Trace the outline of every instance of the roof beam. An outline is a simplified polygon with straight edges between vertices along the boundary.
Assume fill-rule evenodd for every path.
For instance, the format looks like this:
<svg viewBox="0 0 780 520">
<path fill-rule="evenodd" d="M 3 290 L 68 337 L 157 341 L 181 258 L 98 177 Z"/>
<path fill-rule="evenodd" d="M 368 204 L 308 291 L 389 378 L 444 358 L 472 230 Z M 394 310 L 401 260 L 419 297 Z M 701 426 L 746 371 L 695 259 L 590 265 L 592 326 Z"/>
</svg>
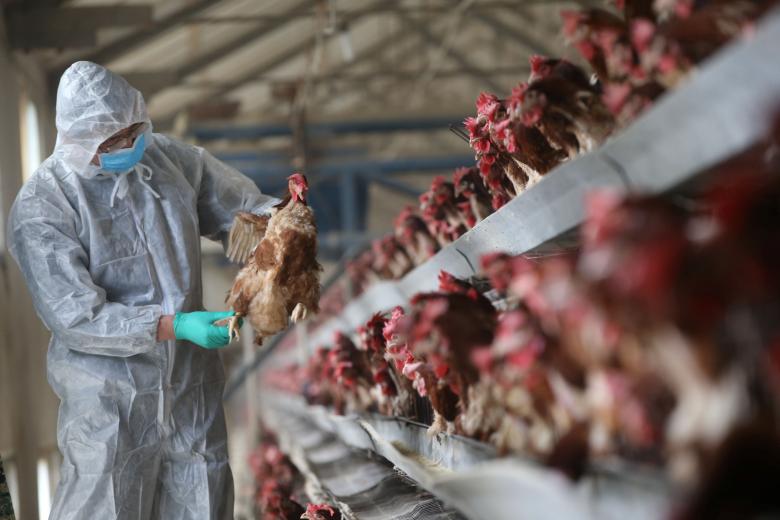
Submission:
<svg viewBox="0 0 780 520">
<path fill-rule="evenodd" d="M 394 31 L 385 37 L 376 41 L 367 47 L 361 50 L 357 56 L 351 61 L 345 62 L 329 71 L 328 75 L 338 76 L 359 65 L 367 62 L 372 61 L 381 56 L 392 47 L 393 42 L 404 40 L 412 31 L 407 27 L 402 28 Z"/>
<path fill-rule="evenodd" d="M 49 7 L 16 8 L 9 11 L 7 27 L 11 47 L 17 49 L 64 48 L 87 47 L 95 44 L 97 30 L 107 27 L 130 26 L 148 24 L 152 19 L 152 7 L 148 5 L 141 6 L 83 7 L 67 7 L 63 8 Z"/>
<path fill-rule="evenodd" d="M 323 136 L 334 135 L 401 132 L 416 131 L 446 131 L 450 125 L 463 119 L 463 115 L 455 115 L 448 117 L 414 118 L 405 119 L 340 121 L 311 123 L 306 125 L 305 134 L 310 135 Z M 287 124 L 271 124 L 269 125 L 250 125 L 215 127 L 198 127 L 191 129 L 190 134 L 199 141 L 204 141 L 225 139 L 232 140 L 253 140 L 271 137 L 293 135 L 293 128 Z"/>
<path fill-rule="evenodd" d="M 153 22 L 143 29 L 118 39 L 104 47 L 85 55 L 82 59 L 105 65 L 115 60 L 124 54 L 139 48 L 156 38 L 166 31 L 180 25 L 190 17 L 198 14 L 208 8 L 217 4 L 222 0 L 199 0 L 185 6 L 166 17 L 158 21 Z"/>
<path fill-rule="evenodd" d="M 216 99 L 222 97 L 247 84 L 251 83 L 254 79 L 283 64 L 310 48 L 316 43 L 317 34 L 311 34 L 306 38 L 269 60 L 262 62 L 258 65 L 248 70 L 243 74 L 221 85 L 190 104 L 196 104 L 205 99 Z M 375 0 L 372 4 L 362 9 L 343 14 L 340 19 L 341 23 L 349 24 L 367 15 L 371 14 L 376 6 L 384 4 L 384 0 Z M 164 117 L 160 122 L 162 127 L 172 124 L 172 114 L 168 114 L 169 117 Z"/>
<path fill-rule="evenodd" d="M 277 17 L 275 21 L 247 33 L 182 66 L 177 72 L 179 77 L 183 78 L 195 73 L 216 61 L 252 42 L 285 25 L 316 4 L 316 0 L 304 0 L 298 2 Z"/>
<path fill-rule="evenodd" d="M 390 108 L 399 106 L 398 104 L 393 105 L 393 96 L 398 97 L 400 89 L 388 88 L 384 85 L 367 82 L 360 83 L 362 88 L 339 92 L 338 102 L 342 102 L 346 99 L 351 102 L 348 106 L 358 107 L 362 106 L 366 99 L 370 99 L 372 104 L 377 104 Z M 371 61 L 375 68 L 385 68 L 389 70 L 397 70 L 398 64 L 387 60 L 385 50 L 393 49 L 401 56 L 405 56 L 411 52 L 418 52 L 421 42 L 415 38 L 397 37 L 390 37 L 389 40 L 397 40 L 398 42 L 395 47 L 385 46 L 371 56 Z M 320 95 L 308 102 L 316 106 L 322 106 L 326 103 L 321 99 L 325 95 Z M 414 32 L 409 26 L 403 26 L 403 34 Z M 440 134 L 433 133 L 428 138 L 432 140 L 440 139 Z M 523 75 L 527 70 L 526 65 L 516 70 Z M 469 75 L 463 69 L 458 69 L 458 75 Z M 402 104 L 405 108 L 408 103 L 408 97 Z M 418 73 L 417 78 L 422 77 L 425 73 Z M 264 112 L 268 112 L 273 107 L 268 107 Z"/>
<path fill-rule="evenodd" d="M 175 71 L 154 71 L 150 72 L 130 72 L 122 75 L 126 81 L 141 92 L 148 99 L 152 94 L 164 88 L 169 85 L 176 83 L 179 79 Z"/>
<path fill-rule="evenodd" d="M 316 0 L 304 0 L 296 3 L 284 12 L 274 18 L 274 22 L 265 24 L 258 28 L 253 29 L 222 45 L 196 58 L 174 71 L 161 71 L 161 74 L 167 74 L 171 79 L 167 82 L 161 82 L 150 86 L 148 90 L 141 89 L 148 98 L 168 86 L 179 83 L 187 77 L 200 71 L 226 57 L 237 50 L 252 43 L 297 18 L 303 13 L 308 12 L 311 7 L 316 4 Z"/>
<path fill-rule="evenodd" d="M 345 62 L 334 68 L 329 70 L 328 75 L 338 76 L 359 65 L 370 61 L 374 61 L 392 48 L 392 43 L 403 40 L 413 31 L 407 27 L 403 27 L 376 41 L 360 51 L 352 61 Z M 323 96 L 315 90 L 312 94 L 310 99 L 307 99 L 307 104 L 312 105 L 317 105 Z M 260 111 L 265 114 L 273 107 L 269 104 Z M 314 78 L 315 85 L 318 80 Z"/>
<path fill-rule="evenodd" d="M 309 77 L 311 81 L 319 83 L 354 83 L 361 84 L 369 81 L 393 79 L 402 81 L 418 79 L 427 71 L 423 70 L 384 70 L 382 71 L 368 72 L 353 74 L 346 74 L 334 71 Z M 529 67 L 525 66 L 505 66 L 482 70 L 489 76 L 510 75 L 518 76 L 530 72 Z M 254 79 L 253 82 L 283 83 L 291 83 L 300 81 L 299 77 L 287 77 L 261 76 Z M 436 76 L 440 78 L 456 77 L 470 74 L 461 68 L 438 70 Z M 176 88 L 218 88 L 224 84 L 217 82 L 193 82 L 180 85 Z M 129 74 L 126 78 L 133 76 Z"/>
<path fill-rule="evenodd" d="M 316 43 L 317 35 L 312 33 L 308 38 L 289 48 L 284 52 L 267 62 L 262 63 L 234 80 L 229 82 L 211 95 L 217 97 L 223 96 L 251 82 L 254 78 L 263 74 L 290 60 Z M 345 14 L 341 17 L 340 22 L 344 24 L 349 24 L 359 19 L 364 16 L 372 14 L 374 7 L 383 4 L 384 0 L 377 0 L 373 4 L 366 8 Z"/>
<path fill-rule="evenodd" d="M 360 64 L 367 62 L 378 64 L 382 62 L 382 56 L 391 49 L 397 48 L 402 54 L 420 46 L 418 41 L 410 41 L 407 36 L 415 31 L 407 25 L 403 25 L 401 29 L 397 30 L 361 51 L 352 62 L 347 62 L 329 70 L 325 74 L 312 78 L 313 82 L 326 83 L 350 82 L 364 86 L 359 99 L 370 97 L 374 99 L 378 96 L 382 96 L 382 92 L 371 88 L 368 82 L 371 78 L 389 79 L 395 77 L 401 80 L 408 80 L 422 77 L 422 72 L 398 71 L 392 65 L 388 65 L 388 72 L 373 72 L 351 75 L 347 74 L 349 70 Z M 500 69 L 484 70 L 486 74 L 493 76 L 500 74 L 516 74 L 520 77 L 527 75 L 529 71 L 527 64 L 522 66 Z M 320 106 L 323 102 L 324 94 L 322 89 L 314 92 L 312 98 L 307 100 L 307 105 Z M 462 75 L 472 75 L 461 69 L 436 72 L 438 77 L 454 77 Z M 259 110 L 260 113 L 267 113 L 274 107 L 270 103 Z M 391 43 L 401 44 L 401 48 L 391 46 Z M 385 89 L 386 92 L 392 92 L 392 89 Z M 296 81 L 295 77 L 288 81 Z M 480 77 L 480 83 L 484 78 Z"/>
<path fill-rule="evenodd" d="M 234 24 L 277 23 L 283 15 L 249 15 L 247 16 L 208 16 L 194 17 L 187 20 L 185 24 Z M 401 11 L 412 14 L 428 14 L 433 15 L 450 13 L 452 9 L 447 3 L 435 5 L 399 5 L 398 1 L 376 6 L 371 10 L 371 14 L 394 13 Z M 496 0 L 476 3 L 468 10 L 473 11 L 492 11 L 504 9 L 517 10 L 519 1 L 500 1 Z M 544 4 L 554 2 L 554 0 L 524 0 L 523 4 Z M 319 15 L 316 10 L 308 10 L 297 15 L 301 17 L 313 17 Z"/>
<path fill-rule="evenodd" d="M 495 30 L 499 33 L 520 43 L 534 53 L 549 56 L 556 56 L 557 52 L 543 42 L 524 31 L 518 28 L 510 26 L 503 21 L 490 14 L 479 12 L 474 12 L 472 16 Z"/>
<path fill-rule="evenodd" d="M 493 80 L 489 78 L 489 75 L 457 51 L 451 48 L 447 48 L 442 40 L 437 36 L 433 34 L 427 26 L 402 12 L 397 12 L 398 16 L 410 27 L 414 30 L 430 45 L 444 49 L 448 57 L 457 63 L 466 73 L 487 86 L 497 92 L 501 92 L 504 88 Z"/>
<path fill-rule="evenodd" d="M 338 178 L 344 175 L 359 175 L 365 178 L 371 178 L 385 175 L 407 173 L 445 171 L 474 164 L 474 158 L 472 154 L 449 154 L 438 156 L 407 156 L 399 158 L 385 159 L 363 159 L 352 161 L 325 161 L 312 164 L 308 173 L 319 182 L 332 178 Z M 241 172 L 254 179 L 267 181 L 275 177 L 283 179 L 288 175 L 290 170 L 288 165 L 279 166 L 265 163 L 253 165 L 244 165 Z"/>
</svg>

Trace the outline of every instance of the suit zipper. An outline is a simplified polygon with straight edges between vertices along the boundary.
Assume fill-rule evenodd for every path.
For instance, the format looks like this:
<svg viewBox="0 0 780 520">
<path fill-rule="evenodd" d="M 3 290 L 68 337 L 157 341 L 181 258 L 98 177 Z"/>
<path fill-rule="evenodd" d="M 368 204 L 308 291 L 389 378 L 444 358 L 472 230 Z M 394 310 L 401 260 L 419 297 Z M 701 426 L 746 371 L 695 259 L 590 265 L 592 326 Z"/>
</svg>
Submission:
<svg viewBox="0 0 780 520">
<path fill-rule="evenodd" d="M 160 391 L 162 395 L 162 402 L 158 407 L 158 423 L 162 429 L 163 437 L 167 437 L 170 432 L 170 418 L 171 414 L 170 391 L 173 369 L 173 363 L 175 352 L 175 340 L 165 340 L 166 357 L 165 355 L 166 369 L 165 377 L 161 384 Z M 161 310 L 161 315 L 173 315 L 174 311 L 171 304 L 168 301 L 163 291 L 159 279 L 156 267 L 155 259 L 148 245 L 147 237 L 135 208 L 131 193 L 127 193 L 128 205 L 131 211 L 137 230 L 146 250 L 150 260 L 149 264 L 150 274 L 156 289 L 162 297 Z"/>
</svg>

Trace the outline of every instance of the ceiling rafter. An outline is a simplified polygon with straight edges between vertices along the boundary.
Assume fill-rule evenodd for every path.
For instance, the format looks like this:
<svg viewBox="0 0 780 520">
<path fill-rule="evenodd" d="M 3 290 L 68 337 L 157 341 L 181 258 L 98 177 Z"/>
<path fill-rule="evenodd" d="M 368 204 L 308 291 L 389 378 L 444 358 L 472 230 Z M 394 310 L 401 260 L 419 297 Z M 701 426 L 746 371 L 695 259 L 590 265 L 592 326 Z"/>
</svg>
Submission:
<svg viewBox="0 0 780 520">
<path fill-rule="evenodd" d="M 11 48 L 28 50 L 54 48 L 65 49 L 94 46 L 97 40 L 97 31 L 107 27 L 143 26 L 151 22 L 153 13 L 151 5 L 125 6 L 101 6 L 59 7 L 33 3 L 32 5 L 10 9 L 7 15 L 8 40 Z"/>
<path fill-rule="evenodd" d="M 160 20 L 154 22 L 145 28 L 117 39 L 107 45 L 85 55 L 81 59 L 91 61 L 105 65 L 127 53 L 140 48 L 166 31 L 174 28 L 185 22 L 188 18 L 196 15 L 207 9 L 216 5 L 223 0 L 201 0 L 189 4 Z"/>
<path fill-rule="evenodd" d="M 359 84 L 365 87 L 359 99 L 364 99 L 368 97 L 376 97 L 377 91 L 366 83 L 372 76 L 387 80 L 392 79 L 408 80 L 414 79 L 422 74 L 418 71 L 400 71 L 372 73 L 368 72 L 351 76 L 345 73 L 367 62 L 378 64 L 384 63 L 383 57 L 388 51 L 400 49 L 389 44 L 395 42 L 407 42 L 412 44 L 400 48 L 401 54 L 419 45 L 419 43 L 408 39 L 408 35 L 420 33 L 408 24 L 404 24 L 401 29 L 394 31 L 385 37 L 375 42 L 359 52 L 355 59 L 333 68 L 322 74 L 310 78 L 315 84 L 348 82 L 354 84 Z M 478 77 L 479 81 L 484 83 L 484 79 L 491 76 L 513 74 L 523 76 L 529 72 L 527 65 L 513 67 L 503 67 L 481 70 Z M 463 75 L 474 76 L 474 70 L 469 71 L 461 69 L 455 70 L 448 70 L 440 71 L 436 76 L 455 77 Z M 292 77 L 285 79 L 257 76 L 250 81 L 288 82 L 293 83 L 301 79 Z M 322 103 L 325 95 L 321 89 L 312 95 L 306 104 L 317 105 Z M 259 113 L 267 114 L 277 103 L 271 102 L 258 109 Z M 207 86 L 218 88 L 225 85 L 217 83 L 212 85 L 192 85 L 202 87 Z"/>
<path fill-rule="evenodd" d="M 406 68 L 407 69 L 380 70 L 358 73 L 347 74 L 334 70 L 323 74 L 319 74 L 309 77 L 311 81 L 319 83 L 361 83 L 374 80 L 382 80 L 395 79 L 404 81 L 419 78 L 425 71 L 421 69 L 414 70 Z M 529 72 L 529 68 L 525 66 L 504 66 L 484 69 L 485 73 L 490 76 L 503 75 L 515 75 Z M 258 76 L 252 82 L 284 83 L 292 83 L 301 80 L 298 76 L 283 77 L 267 76 Z M 218 88 L 223 87 L 224 83 L 218 81 L 189 82 L 178 86 L 178 88 Z M 448 68 L 437 71 L 437 77 L 442 78 L 456 77 L 470 74 L 461 68 Z"/>
<path fill-rule="evenodd" d="M 273 23 L 279 20 L 280 15 L 262 15 L 234 16 L 203 16 L 190 18 L 185 23 L 190 25 L 195 24 L 204 24 L 269 23 Z M 434 5 L 401 5 L 397 2 L 387 2 L 372 9 L 372 14 L 395 13 L 401 10 L 411 14 L 445 14 L 451 12 L 450 6 L 445 3 Z M 472 10 L 489 11 L 512 9 L 518 9 L 518 0 L 490 0 L 473 4 Z M 556 0 L 524 0 L 524 4 L 545 4 Z M 300 13 L 301 17 L 318 15 L 316 9 Z"/>
<path fill-rule="evenodd" d="M 404 27 L 391 32 L 386 36 L 379 39 L 365 48 L 359 51 L 353 60 L 348 62 L 343 63 L 331 69 L 326 73 L 330 76 L 337 76 L 368 62 L 373 62 L 392 48 L 392 43 L 403 40 L 414 32 L 408 27 Z M 321 92 L 314 92 L 309 100 L 307 100 L 307 104 L 319 104 L 324 96 Z M 261 113 L 265 113 L 272 108 L 272 104 L 270 103 L 261 109 Z M 319 81 L 316 77 L 313 81 Z"/>
<path fill-rule="evenodd" d="M 375 105 L 377 101 L 386 106 L 390 106 L 393 96 L 397 96 L 398 92 L 394 89 L 388 89 L 383 85 L 368 82 L 364 82 L 361 89 L 354 89 L 346 93 L 341 93 L 338 99 L 342 104 L 346 101 L 351 101 L 353 106 L 359 106 L 366 100 L 370 98 Z M 386 56 L 388 48 L 381 48 L 370 56 L 371 62 L 374 66 L 386 66 L 388 69 L 397 70 L 397 63 L 390 63 Z M 408 51 L 418 49 L 420 44 L 424 42 L 413 39 L 403 39 L 399 45 L 394 48 L 402 56 Z M 419 36 L 411 27 L 405 26 L 404 31 L 405 34 L 413 34 Z M 418 74 L 413 79 L 417 79 L 425 73 L 423 72 Z M 460 70 L 461 74 L 470 75 L 464 71 Z M 350 93 L 354 99 L 349 99 Z M 339 71 L 338 73 L 343 74 L 343 71 Z"/>
<path fill-rule="evenodd" d="M 171 107 L 171 112 L 160 114 L 169 121 L 179 112 L 208 99 L 214 100 L 223 99 L 231 93 L 255 81 L 280 81 L 262 77 L 281 65 L 297 57 L 311 48 L 316 43 L 317 35 L 313 34 L 307 38 L 291 45 L 269 60 L 259 63 L 250 70 L 246 70 L 236 77 L 228 78 L 223 82 L 194 84 L 204 89 L 203 96 L 197 96 L 190 102 L 177 107 Z M 522 30 L 487 12 L 485 8 L 492 6 L 503 9 L 508 8 L 510 3 L 496 0 L 475 3 L 469 6 L 469 15 L 498 32 L 519 42 L 532 51 L 550 55 L 556 53 L 541 43 L 533 36 L 525 34 Z M 415 7 L 397 2 L 391 10 L 406 24 L 406 28 L 419 36 L 429 45 L 441 46 L 443 38 L 436 34 L 424 20 L 412 17 L 408 14 L 415 11 Z M 477 63 L 472 61 L 457 49 L 445 49 L 447 54 L 465 73 L 497 92 L 504 90 L 502 86 L 492 79 L 492 69 L 484 69 Z M 366 16 L 386 12 L 389 8 L 387 3 L 378 1 L 354 10 L 340 13 L 339 24 L 348 24 Z M 357 59 L 330 70 L 325 75 L 312 77 L 313 82 L 328 81 L 327 75 L 335 75 L 350 69 L 359 63 L 366 63 L 361 59 L 364 54 L 370 56 L 367 60 L 382 54 L 384 43 L 368 52 L 360 53 Z M 542 1 L 532 0 L 528 2 L 518 2 L 514 7 L 525 7 L 529 4 L 568 3 L 586 3 L 585 0 L 552 0 Z M 205 55 L 201 64 L 196 63 L 186 64 L 182 70 L 191 74 L 208 61 Z M 297 17 L 309 16 L 312 10 L 302 8 L 297 14 L 292 14 L 293 8 L 285 14 Z M 262 20 L 285 21 L 276 15 L 262 15 L 257 17 L 258 21 Z M 218 54 L 228 55 L 230 50 L 219 49 L 223 52 L 209 52 L 209 58 L 219 60 Z M 447 75 L 456 75 L 455 71 L 447 70 Z M 428 7 L 435 9 L 442 7 L 437 4 Z M 199 18 L 189 18 L 187 22 L 197 21 Z M 399 37 L 393 34 L 387 40 Z M 522 73 L 524 69 L 518 67 L 518 73 Z M 313 98 L 322 97 L 315 92 Z"/>
<path fill-rule="evenodd" d="M 217 99 L 225 96 L 251 82 L 256 78 L 294 58 L 312 47 L 316 42 L 318 34 L 311 34 L 310 36 L 286 49 L 269 60 L 262 62 L 234 79 L 228 81 L 218 88 L 209 91 L 205 94 L 189 104 L 196 104 L 206 99 Z M 377 0 L 368 6 L 358 10 L 343 14 L 339 21 L 346 24 L 352 23 L 363 17 L 371 14 L 376 6 L 383 4 L 385 0 Z M 176 114 L 168 114 L 169 118 L 163 118 L 167 123 L 171 123 L 170 118 Z"/>
<path fill-rule="evenodd" d="M 490 78 L 488 74 L 464 56 L 458 51 L 450 47 L 446 47 L 442 39 L 436 35 L 425 25 L 402 12 L 397 13 L 403 22 L 415 31 L 430 45 L 444 49 L 447 56 L 458 64 L 463 70 L 476 79 L 483 82 L 485 85 L 498 92 L 502 91 L 503 87 Z"/>
<path fill-rule="evenodd" d="M 142 90 L 147 97 L 151 96 L 169 86 L 182 82 L 185 78 L 198 72 L 220 61 L 239 49 L 252 43 L 279 29 L 298 18 L 304 13 L 308 12 L 317 2 L 317 0 L 304 0 L 296 3 L 282 13 L 274 17 L 275 21 L 249 31 L 204 54 L 193 59 L 174 71 L 163 71 L 144 73 L 158 76 L 161 80 L 154 83 L 149 83 L 147 88 Z"/>
<path fill-rule="evenodd" d="M 483 23 L 489 26 L 504 36 L 513 39 L 529 49 L 532 52 L 548 56 L 556 56 L 556 51 L 538 39 L 532 36 L 527 32 L 519 28 L 510 25 L 490 14 L 479 12 L 474 12 L 472 16 Z"/>
<path fill-rule="evenodd" d="M 269 61 L 263 63 L 223 86 L 211 95 L 215 97 L 221 97 L 249 83 L 255 78 L 269 71 L 290 60 L 309 49 L 316 43 L 317 38 L 317 34 L 312 34 L 308 38 L 289 48 Z M 375 6 L 383 4 L 385 0 L 377 0 L 373 4 L 366 8 L 347 13 L 342 15 L 339 21 L 343 24 L 348 24 L 356 21 L 365 16 L 373 14 Z"/>
</svg>

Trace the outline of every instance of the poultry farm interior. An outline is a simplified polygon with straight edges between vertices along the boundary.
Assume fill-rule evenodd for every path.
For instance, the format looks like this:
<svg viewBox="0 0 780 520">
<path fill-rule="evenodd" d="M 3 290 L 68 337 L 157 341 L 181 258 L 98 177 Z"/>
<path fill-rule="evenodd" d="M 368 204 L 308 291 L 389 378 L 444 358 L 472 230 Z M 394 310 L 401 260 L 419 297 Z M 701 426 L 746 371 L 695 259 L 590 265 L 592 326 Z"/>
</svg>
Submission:
<svg viewBox="0 0 780 520">
<path fill-rule="evenodd" d="M 761 18 L 773 2 L 625 2 L 612 11 L 596 8 L 562 12 L 563 32 L 591 69 L 552 57 L 530 56 L 530 76 L 504 99 L 485 91 L 476 101 L 476 113 L 457 131 L 475 153 L 475 165 L 435 179 L 416 207 L 405 207 L 394 222 L 394 232 L 376 241 L 346 266 L 345 274 L 323 292 L 320 315 L 278 339 L 258 370 L 263 431 L 276 431 L 281 447 L 304 465 L 328 438 L 382 457 L 422 487 L 469 518 L 756 518 L 780 513 L 780 504 L 771 488 L 780 474 L 778 329 L 780 186 L 780 120 L 777 73 L 758 79 L 751 99 L 718 98 L 735 112 L 763 113 L 763 122 L 737 120 L 733 139 L 686 134 L 715 131 L 697 123 L 705 108 L 692 102 L 698 95 L 726 93 L 728 84 L 709 92 L 709 85 L 750 61 L 760 68 L 762 50 L 779 43 L 777 13 Z M 360 495 L 341 495 L 329 476 L 307 470 L 316 494 L 353 517 Z M 681 136 L 674 149 L 658 150 L 652 139 L 666 132 Z M 579 199 L 555 200 L 556 178 Z M 539 223 L 555 229 L 536 234 L 522 229 Z M 302 423 L 316 439 L 298 439 Z M 668 155 L 690 156 L 675 163 Z"/>
<path fill-rule="evenodd" d="M 780 218 L 780 0 L 0 0 L 0 121 L 0 316 L 0 520 L 81 517 L 86 502 L 145 519 L 176 483 L 187 513 L 240 520 L 619 520 L 780 519 Z M 95 282 L 98 301 L 54 341 L 39 308 L 41 290 L 64 311 L 86 299 L 67 276 L 52 275 L 35 289 L 17 259 L 12 204 L 52 165 L 63 142 L 57 84 L 75 62 L 104 66 L 140 92 L 151 124 L 143 140 L 129 138 L 135 123 L 99 146 L 130 142 L 146 167 L 121 173 L 101 204 L 78 185 L 61 220 L 76 219 L 85 256 L 55 246 L 32 275 L 75 264 L 103 277 L 115 272 L 117 287 Z M 124 336 L 112 335 L 98 354 L 79 351 L 83 327 L 100 324 L 103 310 L 125 309 L 124 290 L 140 292 L 165 309 L 152 343 L 175 337 L 164 350 L 114 357 Z M 142 469 L 151 436 L 165 458 L 169 447 L 189 441 L 188 454 L 209 467 L 170 478 L 169 460 Z M 166 311 L 217 311 L 204 346 Z M 184 168 L 185 160 L 156 161 L 160 140 L 176 142 L 204 168 Z M 139 201 L 183 217 L 193 235 L 175 236 L 175 218 L 157 221 L 137 209 Z M 103 487 L 82 500 L 72 483 L 85 475 Z M 195 191 L 164 189 L 181 168 Z M 172 257 L 171 277 L 154 272 L 158 253 Z M 70 362 L 92 366 L 66 378 L 52 375 Z M 59 242 L 57 236 L 35 235 L 35 253 Z M 103 248 L 115 250 L 118 261 L 88 255 Z M 78 452 L 90 462 L 89 472 L 70 464 Z M 112 420 L 86 397 L 119 411 Z M 114 472 L 92 477 L 99 458 Z M 75 342 L 61 354 L 53 346 L 59 338 Z M 77 216 L 93 208 L 100 215 L 94 223 Z M 138 272 L 155 287 L 134 287 Z M 109 185 L 101 173 L 85 185 Z M 57 385 L 81 391 L 75 400 Z M 200 362 L 178 365 L 193 354 Z"/>
</svg>

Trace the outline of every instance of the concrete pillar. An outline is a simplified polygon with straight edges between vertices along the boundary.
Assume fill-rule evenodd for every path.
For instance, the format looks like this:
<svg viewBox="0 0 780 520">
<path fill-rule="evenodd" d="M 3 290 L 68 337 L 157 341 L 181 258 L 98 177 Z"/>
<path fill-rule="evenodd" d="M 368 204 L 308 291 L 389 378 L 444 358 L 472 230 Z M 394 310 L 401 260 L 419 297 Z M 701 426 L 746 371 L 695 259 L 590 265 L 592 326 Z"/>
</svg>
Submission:
<svg viewBox="0 0 780 520">
<path fill-rule="evenodd" d="M 55 445 L 56 433 L 57 400 L 47 385 L 45 359 L 48 340 L 48 333 L 38 319 L 20 272 L 7 250 L 6 228 L 8 213 L 22 182 L 20 127 L 20 107 L 23 87 L 26 94 L 35 101 L 39 115 L 41 146 L 45 154 L 51 150 L 54 133 L 50 127 L 53 117 L 42 68 L 29 58 L 14 58 L 3 45 L 4 37 L 0 34 L 0 114 L 0 235 L 0 376 L 0 407 L 3 413 L 0 419 L 0 451 L 12 454 L 16 473 L 18 501 L 14 505 L 18 519 L 38 520 L 37 463 L 39 458 L 52 459 L 51 452 Z"/>
</svg>

